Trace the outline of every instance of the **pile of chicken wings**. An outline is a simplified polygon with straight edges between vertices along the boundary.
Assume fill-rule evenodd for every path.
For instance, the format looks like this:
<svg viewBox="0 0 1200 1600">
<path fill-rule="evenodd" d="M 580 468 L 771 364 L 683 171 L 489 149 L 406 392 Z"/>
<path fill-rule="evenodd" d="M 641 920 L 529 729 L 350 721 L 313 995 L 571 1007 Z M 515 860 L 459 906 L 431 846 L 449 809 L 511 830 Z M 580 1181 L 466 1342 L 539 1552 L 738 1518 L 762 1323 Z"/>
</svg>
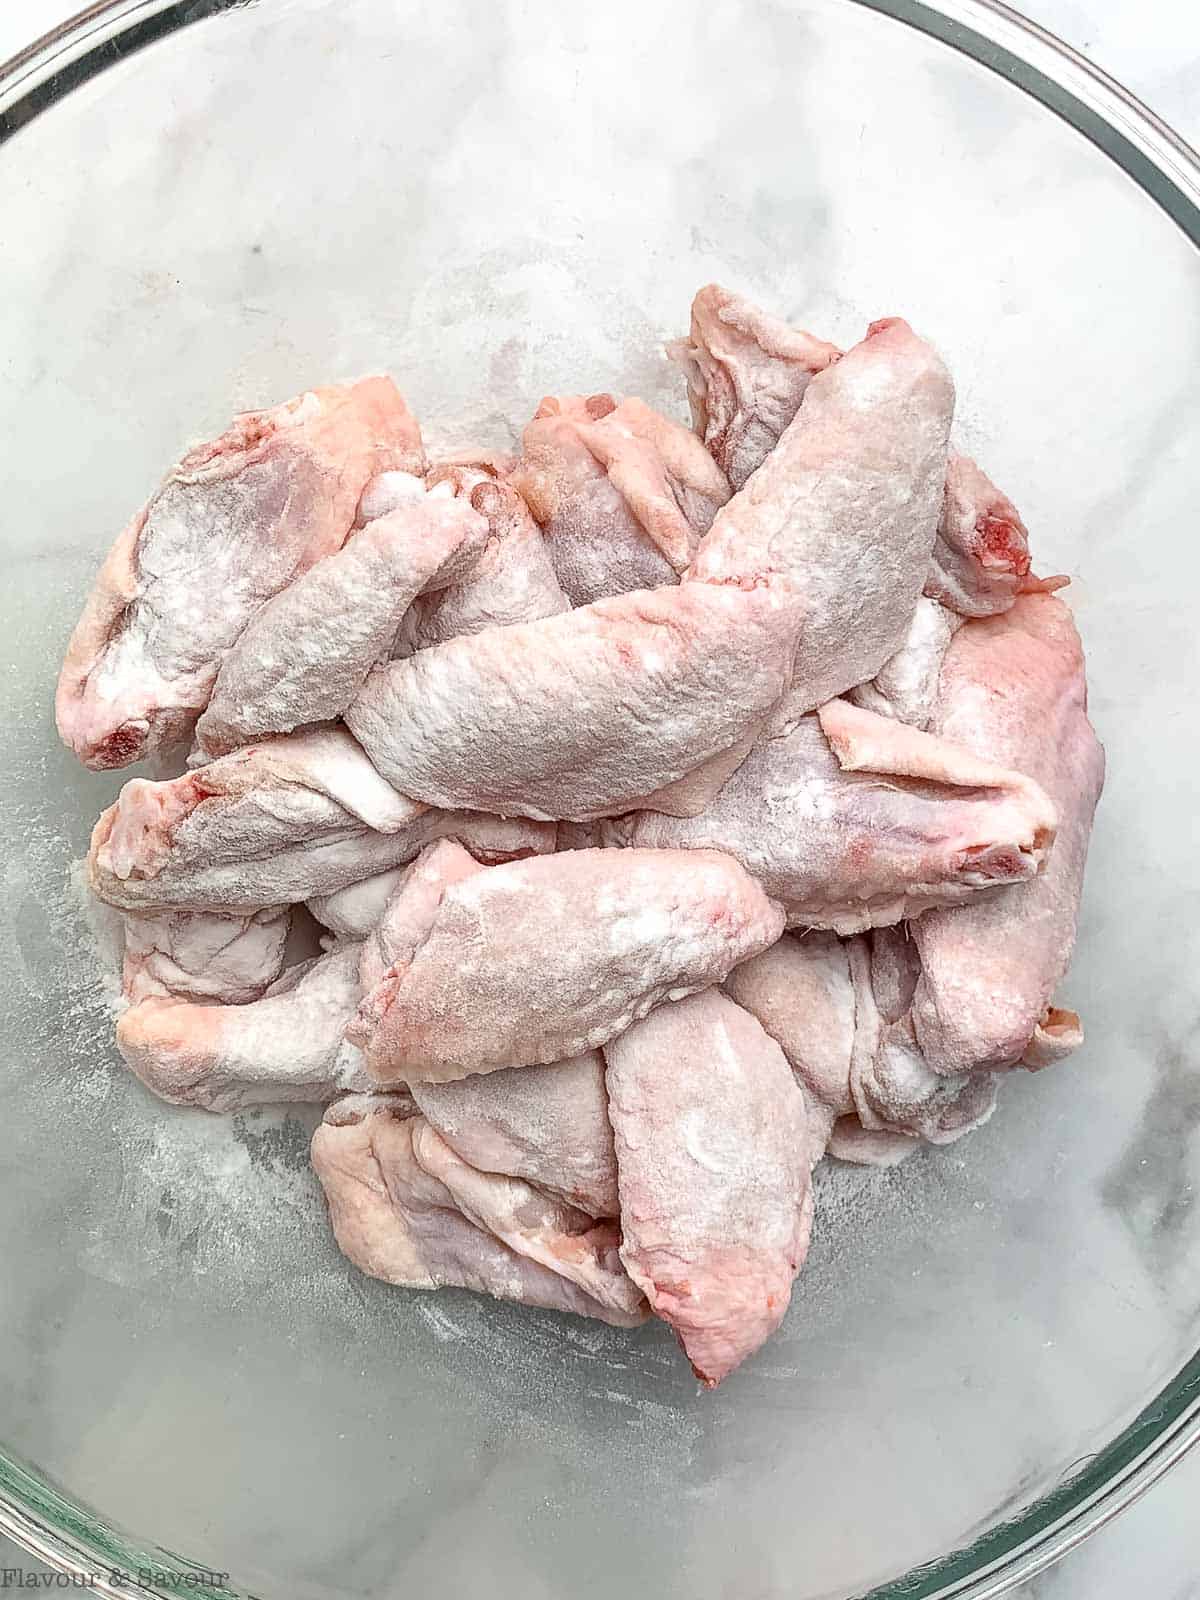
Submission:
<svg viewBox="0 0 1200 1600">
<path fill-rule="evenodd" d="M 341 1249 L 365 1272 L 412 1289 L 461 1286 L 632 1327 L 654 1314 L 672 1326 L 699 1379 L 712 1387 L 756 1349 L 784 1317 L 812 1224 L 811 1168 L 823 1157 L 888 1165 L 986 1120 L 1002 1073 L 1053 1065 L 1081 1042 L 1079 1019 L 1053 1002 L 1070 953 L 1103 756 L 1087 718 L 1083 653 L 1058 579 L 1032 575 L 1026 529 L 1012 503 L 951 441 L 955 390 L 941 358 L 900 319 L 881 320 L 845 353 L 713 285 L 695 297 L 690 335 L 667 348 L 686 375 L 694 428 L 607 393 L 543 399 L 518 453 L 427 454 L 417 422 L 389 378 L 373 377 L 239 417 L 223 435 L 186 453 L 116 541 L 71 638 L 56 697 L 61 736 L 88 768 L 117 768 L 191 743 L 182 776 L 130 780 L 94 828 L 90 888 L 124 919 L 122 1058 L 164 1100 L 220 1112 L 286 1101 L 326 1105 L 311 1152 Z M 300 923 L 323 930 L 296 959 Z"/>
</svg>

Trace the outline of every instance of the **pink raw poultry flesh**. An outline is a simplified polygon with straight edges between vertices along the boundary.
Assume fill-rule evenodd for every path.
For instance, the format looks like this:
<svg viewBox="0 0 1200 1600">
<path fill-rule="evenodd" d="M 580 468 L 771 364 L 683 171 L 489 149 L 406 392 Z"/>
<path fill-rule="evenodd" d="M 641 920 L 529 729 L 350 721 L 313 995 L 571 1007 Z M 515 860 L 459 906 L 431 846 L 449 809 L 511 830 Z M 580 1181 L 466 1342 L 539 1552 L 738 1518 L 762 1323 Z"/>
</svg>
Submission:
<svg viewBox="0 0 1200 1600">
<path fill-rule="evenodd" d="M 534 1306 L 572 1312 L 630 1328 L 646 1319 L 645 1303 L 625 1273 L 618 1256 L 619 1230 L 553 1201 L 514 1179 L 490 1178 L 459 1161 L 423 1118 L 392 1107 L 387 1097 L 356 1098 L 344 1109 L 335 1106 L 312 1138 L 312 1160 L 327 1197 L 333 1228 L 342 1251 L 366 1273 L 394 1284 L 423 1290 L 457 1285 Z"/>
<path fill-rule="evenodd" d="M 941 504 L 954 399 L 953 383 L 936 353 L 901 320 L 889 319 L 873 324 L 865 340 L 811 380 L 799 410 L 768 458 L 717 516 L 697 552 L 691 576 L 712 582 L 781 577 L 804 599 L 804 617 L 786 714 L 797 716 L 873 676 L 901 644 L 927 573 Z"/>
<path fill-rule="evenodd" d="M 382 780 L 345 729 L 334 727 L 265 741 L 247 747 L 178 778 L 158 783 L 132 779 L 95 827 L 88 866 L 91 885 L 100 898 L 123 909 L 190 908 L 231 911 L 297 901 L 335 892 L 373 874 L 412 860 L 428 841 L 441 837 L 462 838 L 484 859 L 498 860 L 553 848 L 553 830 L 546 825 L 479 814 L 441 812 L 397 793 Z"/>
<path fill-rule="evenodd" d="M 730 491 L 724 475 L 692 432 L 632 398 L 617 404 L 609 395 L 545 398 L 523 436 L 523 459 L 512 477 L 544 531 L 548 551 L 561 586 L 574 605 L 584 605 L 609 596 L 676 582 Z"/>
<path fill-rule="evenodd" d="M 431 471 L 430 481 L 449 483 L 487 523 L 487 543 L 481 556 L 468 573 L 458 581 L 417 599 L 402 624 L 397 655 L 405 655 L 460 637 L 556 615 L 570 608 L 570 603 L 560 587 L 545 544 L 525 502 L 512 487 L 470 467 L 444 468 Z"/>
<path fill-rule="evenodd" d="M 679 819 L 648 810 L 614 821 L 559 829 L 559 848 L 588 844 L 723 851 L 735 857 L 785 909 L 790 925 L 829 927 L 846 934 L 916 915 L 931 906 L 953 904 L 1036 875 L 1054 837 L 1055 812 L 1044 792 L 1020 773 L 981 761 L 962 748 L 840 701 L 831 701 L 816 715 L 801 718 L 788 733 L 764 737 L 708 807 L 698 815 Z"/>
<path fill-rule="evenodd" d="M 350 946 L 289 971 L 263 998 L 248 1004 L 226 1005 L 150 998 L 124 1012 L 117 1026 L 117 1044 L 126 1063 L 148 1087 L 168 1102 L 219 1111 L 286 1102 L 324 1102 L 347 1090 L 370 1088 L 358 1051 L 345 1041 L 345 1030 L 359 995 L 357 948 Z"/>
<path fill-rule="evenodd" d="M 189 451 L 119 537 L 96 581 L 68 647 L 55 699 L 61 737 L 86 765 L 96 768 L 124 767 L 186 737 L 207 704 L 221 661 L 257 608 L 345 542 L 363 486 L 385 468 L 423 471 L 424 457 L 418 426 L 389 378 L 367 378 L 351 387 L 315 390 L 272 410 L 242 414 L 220 438 Z"/>
<path fill-rule="evenodd" d="M 88 766 L 120 766 L 196 732 L 183 777 L 129 782 L 95 826 L 87 878 L 122 924 L 120 1055 L 150 1090 L 171 1103 L 222 1113 L 288 1102 L 326 1107 L 310 1151 L 338 1245 L 360 1270 L 404 1289 L 464 1288 L 632 1330 L 653 1315 L 672 1329 L 706 1388 L 747 1362 L 785 1316 L 814 1222 L 813 1170 L 826 1158 L 887 1167 L 959 1139 L 988 1120 L 1005 1079 L 1055 1064 L 1083 1041 L 1078 1017 L 1054 1003 L 1070 954 L 1103 758 L 1087 718 L 1083 658 L 1069 610 L 1031 570 L 1027 530 L 1011 501 L 951 443 L 954 386 L 932 347 L 893 317 L 846 353 L 712 284 L 694 298 L 690 337 L 668 350 L 686 373 L 695 431 L 632 398 L 551 396 L 524 429 L 520 455 L 484 446 L 427 462 L 418 427 L 389 379 L 370 379 L 240 418 L 222 439 L 189 453 L 115 546 L 72 640 L 56 702 L 62 735 Z"/>
<path fill-rule="evenodd" d="M 913 1037 L 910 1009 L 919 963 L 913 948 L 906 984 L 895 982 L 896 951 L 909 949 L 903 933 L 890 929 L 844 942 L 829 934 L 788 935 L 770 950 L 740 966 L 725 980 L 725 991 L 756 1018 L 782 1049 L 809 1102 L 813 1162 L 827 1149 L 847 1160 L 888 1164 L 916 1149 L 919 1141 L 948 1144 L 985 1120 L 994 1105 L 994 1087 L 990 1071 L 940 1076 L 923 1059 Z M 870 1138 L 851 1138 L 851 1129 Z"/>
<path fill-rule="evenodd" d="M 793 1281 L 807 1251 L 812 1215 L 805 1102 L 781 1050 L 752 1016 L 714 989 L 663 1006 L 605 1045 L 610 1113 L 615 1133 L 625 1266 L 656 1312 L 673 1327 L 699 1379 L 712 1388 L 770 1336 L 787 1310 Z"/>
<path fill-rule="evenodd" d="M 236 1004 L 258 999 L 281 974 L 291 922 L 291 909 L 285 906 L 265 908 L 236 917 L 201 911 L 126 912 L 123 916 L 123 994 L 133 1003 L 154 996 L 204 999 Z"/>
<path fill-rule="evenodd" d="M 600 1046 L 661 1003 L 719 982 L 738 962 L 769 946 L 783 930 L 783 913 L 728 855 L 657 850 L 571 852 L 482 869 L 454 847 L 442 844 L 430 851 L 446 863 L 402 883 L 386 913 L 392 958 L 364 999 L 351 1036 L 364 1047 L 370 1069 L 380 1083 L 450 1080 L 500 1068 L 557 1061 Z"/>
<path fill-rule="evenodd" d="M 528 624 L 488 629 L 375 669 L 346 712 L 346 722 L 380 773 L 404 792 L 433 805 L 547 819 L 590 819 L 643 806 L 687 816 L 703 809 L 740 763 L 789 681 L 801 608 L 788 589 L 769 583 L 690 583 L 626 594 Z"/>
<path fill-rule="evenodd" d="M 796 415 L 813 378 L 842 356 L 837 347 L 784 323 L 717 285 L 708 285 L 694 297 L 690 338 L 673 342 L 667 351 L 685 371 L 695 427 L 736 491 L 763 465 Z M 1027 531 L 1014 505 L 971 459 L 952 449 L 948 455 L 942 504 L 925 593 L 961 616 L 987 615 L 1008 608 L 1018 593 L 1060 585 L 1061 579 L 1038 580 L 1031 575 Z"/>
<path fill-rule="evenodd" d="M 221 755 L 261 737 L 340 717 L 375 665 L 390 658 L 399 625 L 413 602 L 426 591 L 443 588 L 469 572 L 481 555 L 487 532 L 487 522 L 465 503 L 428 497 L 410 502 L 366 525 L 341 550 L 317 563 L 258 611 L 223 660 L 209 704 L 195 730 L 200 749 L 207 756 Z"/>
<path fill-rule="evenodd" d="M 940 678 L 937 724 L 942 733 L 988 758 L 1012 761 L 1038 780 L 1055 800 L 1060 819 L 1057 842 L 1043 873 L 992 904 L 935 913 L 913 925 L 923 972 L 912 1007 L 915 1032 L 924 1053 L 940 1072 L 1006 1066 L 1032 1052 L 1036 1066 L 1069 1052 L 1080 1040 L 1077 1017 L 1054 1009 L 1051 1002 L 1070 960 L 1093 816 L 1104 779 L 1104 755 L 1087 718 L 1083 652 L 1068 608 L 1052 594 L 1021 597 L 1006 614 L 966 624 L 948 650 Z"/>
<path fill-rule="evenodd" d="M 444 1083 L 417 1081 L 410 1086 L 414 1101 L 428 1121 L 463 1159 L 480 1170 L 520 1177 L 595 1217 L 619 1217 L 616 1165 L 605 1084 L 604 1060 L 595 1050 L 552 1063 L 518 1067 Z"/>
<path fill-rule="evenodd" d="M 812 378 L 840 358 L 838 347 L 789 326 L 718 285 L 710 283 L 693 298 L 690 336 L 668 345 L 668 352 L 685 372 L 695 428 L 735 492 L 763 464 L 798 411 Z"/>
</svg>

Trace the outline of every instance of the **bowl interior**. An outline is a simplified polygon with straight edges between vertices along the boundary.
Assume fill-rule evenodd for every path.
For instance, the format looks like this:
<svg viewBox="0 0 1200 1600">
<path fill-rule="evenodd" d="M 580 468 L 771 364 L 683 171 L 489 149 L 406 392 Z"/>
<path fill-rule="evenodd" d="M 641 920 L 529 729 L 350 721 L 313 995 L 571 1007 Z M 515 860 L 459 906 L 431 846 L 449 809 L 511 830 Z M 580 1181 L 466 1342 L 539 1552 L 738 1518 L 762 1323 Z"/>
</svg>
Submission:
<svg viewBox="0 0 1200 1600">
<path fill-rule="evenodd" d="M 852 1596 L 958 1547 L 1031 1502 L 1125 1427 L 1200 1345 L 1200 1081 L 1195 1074 L 1199 769 L 1190 745 L 1196 662 L 1200 258 L 1182 233 L 1120 169 L 1040 105 L 961 54 L 845 0 L 596 6 L 310 0 L 231 11 L 183 28 L 83 85 L 0 148 L 5 267 L 0 428 L 3 450 L 5 900 L 0 925 L 6 1053 L 0 1080 L 0 1351 L 5 1445 L 110 1522 L 232 1577 L 232 1587 L 300 1599 L 474 1591 L 598 1600 L 623 1582 L 666 1599 Z M 1012 1079 L 988 1128 L 889 1174 L 822 1168 L 815 1245 L 782 1334 L 713 1396 L 699 1395 L 664 1329 L 629 1334 L 455 1294 L 409 1295 L 361 1278 L 336 1255 L 305 1154 L 312 1117 L 171 1112 L 122 1073 L 72 866 L 117 780 L 81 772 L 56 743 L 49 702 L 62 646 L 102 552 L 167 463 L 238 410 L 371 369 L 393 371 L 435 443 L 510 442 L 543 393 L 614 388 L 683 414 L 681 385 L 661 354 L 699 285 L 715 277 L 843 343 L 875 316 L 900 312 L 942 348 L 960 384 L 959 437 L 1022 507 L 1041 571 L 1066 571 L 1090 659 L 1093 716 L 1110 755 L 1076 957 L 1064 998 L 1085 1016 L 1087 1047 L 1054 1072 Z"/>
</svg>

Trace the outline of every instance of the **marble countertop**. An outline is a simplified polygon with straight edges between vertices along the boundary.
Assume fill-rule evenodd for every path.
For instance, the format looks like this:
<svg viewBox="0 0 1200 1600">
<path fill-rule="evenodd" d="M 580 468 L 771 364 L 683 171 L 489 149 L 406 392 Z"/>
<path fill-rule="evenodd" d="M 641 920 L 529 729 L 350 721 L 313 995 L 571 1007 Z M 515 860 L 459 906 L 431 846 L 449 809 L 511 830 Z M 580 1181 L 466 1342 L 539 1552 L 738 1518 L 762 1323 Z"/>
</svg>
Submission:
<svg viewBox="0 0 1200 1600">
<path fill-rule="evenodd" d="M 1200 1453 L 1199 1449 L 1130 1510 L 1049 1571 L 1016 1591 L 1020 1600 L 1124 1600 L 1133 1589 L 1157 1600 L 1200 1600 Z M 1121 0 L 1026 0 L 1025 11 L 1105 67 L 1191 140 L 1200 145 L 1200 8 L 1191 0 L 1148 0 L 1134 7 Z M 0 61 L 78 8 L 81 0 L 5 0 L 0 7 Z M 0 1537 L 0 1566 L 44 1575 L 48 1570 Z"/>
</svg>

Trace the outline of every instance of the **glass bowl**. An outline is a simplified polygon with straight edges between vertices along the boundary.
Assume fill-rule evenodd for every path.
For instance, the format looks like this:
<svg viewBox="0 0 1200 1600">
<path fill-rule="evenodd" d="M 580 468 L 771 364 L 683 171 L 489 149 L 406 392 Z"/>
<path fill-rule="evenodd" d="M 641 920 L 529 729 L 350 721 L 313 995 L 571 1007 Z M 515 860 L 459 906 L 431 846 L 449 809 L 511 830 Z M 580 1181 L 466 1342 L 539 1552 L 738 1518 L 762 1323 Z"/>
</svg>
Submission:
<svg viewBox="0 0 1200 1600">
<path fill-rule="evenodd" d="M 1200 1081 L 1195 1072 L 1199 771 L 1195 753 L 1200 274 L 1197 159 L 1122 91 L 1036 29 L 983 0 L 740 0 L 472 5 L 471 0 L 122 0 L 93 7 L 0 75 L 4 530 L 5 1064 L 0 1080 L 1 1529 L 111 1594 L 331 1597 L 477 1592 L 584 1600 L 625 1588 L 671 1600 L 998 1595 L 1114 1513 L 1184 1451 L 1200 1427 Z M 685 327 L 691 292 L 715 277 L 845 344 L 873 317 L 898 311 L 939 344 L 960 383 L 960 437 L 1022 506 L 1042 570 L 1070 572 L 1109 766 L 1068 1001 L 1086 1016 L 1087 1047 L 1055 1071 L 1010 1081 L 990 1127 L 891 1173 L 822 1168 L 816 1243 L 783 1333 L 714 1395 L 700 1395 L 662 1327 L 624 1333 L 455 1294 L 406 1294 L 360 1277 L 335 1254 L 307 1162 L 304 1114 L 215 1118 L 161 1107 L 120 1070 L 72 865 L 119 779 L 80 771 L 57 744 L 49 705 L 59 655 L 102 551 L 167 463 L 238 410 L 373 368 L 393 371 L 436 440 L 506 442 L 545 391 L 627 389 L 682 414 L 683 395 L 660 346 Z"/>
</svg>

